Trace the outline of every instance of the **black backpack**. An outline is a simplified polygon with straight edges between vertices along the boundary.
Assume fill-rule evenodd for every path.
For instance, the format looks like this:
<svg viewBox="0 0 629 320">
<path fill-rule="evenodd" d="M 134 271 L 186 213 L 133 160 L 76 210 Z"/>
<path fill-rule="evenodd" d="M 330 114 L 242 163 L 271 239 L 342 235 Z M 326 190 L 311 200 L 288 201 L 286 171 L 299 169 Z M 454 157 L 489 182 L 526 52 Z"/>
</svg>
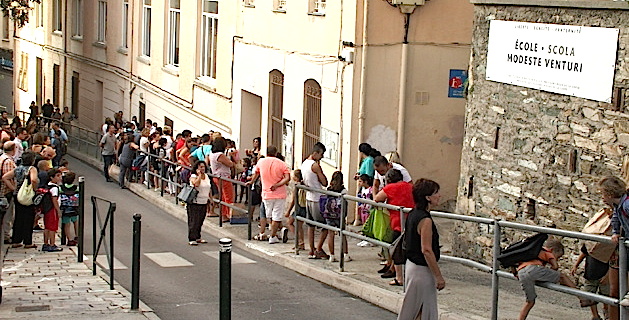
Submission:
<svg viewBox="0 0 629 320">
<path fill-rule="evenodd" d="M 510 245 L 506 248 L 502 250 L 498 257 L 498 260 L 503 268 L 507 268 L 516 266 L 520 263 L 536 259 L 541 251 L 544 243 L 548 238 L 548 235 L 544 233 L 539 233 L 524 239 Z"/>
</svg>

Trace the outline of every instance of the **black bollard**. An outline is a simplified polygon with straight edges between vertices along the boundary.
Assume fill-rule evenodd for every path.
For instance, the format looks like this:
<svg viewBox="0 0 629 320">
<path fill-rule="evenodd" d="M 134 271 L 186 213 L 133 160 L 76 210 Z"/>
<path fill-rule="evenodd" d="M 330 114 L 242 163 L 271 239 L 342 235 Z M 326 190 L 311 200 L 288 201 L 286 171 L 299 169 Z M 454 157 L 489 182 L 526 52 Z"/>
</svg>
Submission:
<svg viewBox="0 0 629 320">
<path fill-rule="evenodd" d="M 136 213 L 133 217 L 134 220 L 133 225 L 133 242 L 132 263 L 131 296 L 131 310 L 137 310 L 139 307 L 139 297 L 140 275 L 140 251 L 141 229 L 141 214 Z"/>
<path fill-rule="evenodd" d="M 79 204 L 78 211 L 79 215 L 78 220 L 79 222 L 78 235 L 78 262 L 83 262 L 84 250 L 84 237 L 85 219 L 84 221 L 85 214 L 84 210 L 85 198 L 85 178 L 82 176 L 78 178 L 79 184 Z"/>
<path fill-rule="evenodd" d="M 221 238 L 219 241 L 219 246 L 220 250 L 219 255 L 219 320 L 231 320 L 231 262 L 232 240 L 228 238 Z"/>
</svg>

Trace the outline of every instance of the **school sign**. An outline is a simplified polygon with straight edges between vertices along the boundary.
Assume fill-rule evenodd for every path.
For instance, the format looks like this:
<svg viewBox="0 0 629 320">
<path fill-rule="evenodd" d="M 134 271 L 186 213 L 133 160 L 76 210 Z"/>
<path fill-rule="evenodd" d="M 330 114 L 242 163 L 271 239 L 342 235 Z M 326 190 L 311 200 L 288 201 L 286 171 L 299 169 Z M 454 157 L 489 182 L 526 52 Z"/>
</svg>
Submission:
<svg viewBox="0 0 629 320">
<path fill-rule="evenodd" d="M 490 24 L 487 59 L 486 79 L 493 81 L 532 88 L 562 94 L 610 103 L 612 96 L 619 29 L 611 28 L 590 27 L 493 20 Z"/>
</svg>

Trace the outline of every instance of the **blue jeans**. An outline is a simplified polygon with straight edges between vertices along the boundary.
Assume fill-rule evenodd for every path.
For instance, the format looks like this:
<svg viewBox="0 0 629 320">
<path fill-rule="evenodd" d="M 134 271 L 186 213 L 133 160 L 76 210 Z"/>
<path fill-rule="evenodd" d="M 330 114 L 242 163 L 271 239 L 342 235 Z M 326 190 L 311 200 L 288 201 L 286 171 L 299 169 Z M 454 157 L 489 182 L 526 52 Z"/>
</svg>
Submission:
<svg viewBox="0 0 629 320">
<path fill-rule="evenodd" d="M 103 157 L 104 165 L 103 172 L 106 179 L 109 180 L 111 179 L 109 174 L 109 170 L 110 166 L 114 163 L 114 159 L 115 155 L 102 155 Z"/>
</svg>

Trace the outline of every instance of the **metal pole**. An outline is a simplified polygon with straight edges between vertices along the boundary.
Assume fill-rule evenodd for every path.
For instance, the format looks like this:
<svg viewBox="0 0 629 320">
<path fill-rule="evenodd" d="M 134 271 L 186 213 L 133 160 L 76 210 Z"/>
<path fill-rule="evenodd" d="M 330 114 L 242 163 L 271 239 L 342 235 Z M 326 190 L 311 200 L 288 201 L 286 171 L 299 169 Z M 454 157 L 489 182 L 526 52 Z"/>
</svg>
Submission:
<svg viewBox="0 0 629 320">
<path fill-rule="evenodd" d="M 114 213 L 116 209 L 116 203 L 111 202 L 108 214 L 110 217 L 109 221 L 110 225 L 110 256 L 109 261 L 110 281 L 110 290 L 114 290 L 114 233 L 115 235 L 114 228 Z"/>
<path fill-rule="evenodd" d="M 251 187 L 254 185 L 250 185 L 246 186 L 246 194 L 247 200 L 246 198 L 247 203 L 248 221 L 248 240 L 250 241 L 252 238 L 252 230 L 253 210 L 252 212 L 253 207 L 250 198 L 251 200 Z"/>
<path fill-rule="evenodd" d="M 92 227 L 93 225 L 92 231 L 93 249 L 92 247 L 93 257 L 92 262 L 93 266 L 92 271 L 93 271 L 93 275 L 96 275 L 96 271 L 97 263 L 96 265 L 97 251 L 97 236 L 98 238 L 97 228 L 96 223 L 97 225 L 97 209 L 98 209 L 95 197 L 93 195 L 92 197 L 93 213 L 92 222 L 93 220 Z"/>
<path fill-rule="evenodd" d="M 221 205 L 223 191 L 222 188 L 222 179 L 219 175 L 218 177 L 219 185 L 218 184 L 219 198 L 218 206 L 219 210 L 219 227 L 222 227 L 224 216 L 223 218 L 222 211 L 222 203 Z"/>
<path fill-rule="evenodd" d="M 79 216 L 78 241 L 78 254 L 77 259 L 78 257 L 78 262 L 83 262 L 84 248 L 84 237 L 85 219 L 84 221 L 85 213 L 84 209 L 85 205 L 85 178 L 86 177 L 82 176 L 78 178 L 79 184 L 79 205 L 78 210 Z M 95 234 L 92 235 L 95 237 Z"/>
<path fill-rule="evenodd" d="M 495 220 L 494 225 L 493 261 L 492 262 L 492 294 L 491 317 L 492 320 L 498 320 L 498 312 L 499 290 L 499 279 L 498 275 L 499 265 L 498 257 L 501 251 L 500 243 L 501 237 L 501 231 L 500 227 L 499 220 Z"/>
<path fill-rule="evenodd" d="M 164 188 L 166 173 L 165 175 L 166 172 L 165 167 L 166 169 L 166 164 L 163 160 L 163 158 L 160 158 L 160 196 L 163 197 L 164 197 Z"/>
<path fill-rule="evenodd" d="M 340 226 L 341 230 L 340 235 L 341 239 L 340 244 L 341 242 L 340 249 L 340 255 L 339 270 L 344 273 L 344 249 L 346 246 L 346 240 L 347 242 L 346 236 L 343 231 L 345 230 L 346 226 L 346 220 L 348 208 L 348 204 L 347 200 L 341 197 L 341 217 Z"/>
<path fill-rule="evenodd" d="M 140 274 L 140 252 L 141 230 L 141 214 L 135 213 L 133 217 L 133 240 L 132 263 L 132 276 L 131 283 L 132 281 L 131 294 L 131 310 L 137 310 L 139 307 L 139 296 Z"/>
<path fill-rule="evenodd" d="M 232 240 L 228 238 L 221 238 L 219 241 L 219 250 L 220 248 L 219 257 L 219 320 L 231 320 L 231 260 Z"/>
<path fill-rule="evenodd" d="M 295 219 L 295 230 L 295 255 L 299 255 L 299 235 L 300 231 L 299 224 L 297 219 L 298 215 L 299 199 L 298 194 L 299 192 L 298 185 L 295 185 L 295 187 L 293 197 L 294 197 L 293 202 L 294 203 L 293 207 Z"/>
<path fill-rule="evenodd" d="M 621 238 L 619 242 L 619 301 L 623 299 L 627 291 L 627 248 L 625 244 L 625 238 Z M 627 320 L 627 308 L 625 307 L 619 306 L 620 320 Z"/>
</svg>

